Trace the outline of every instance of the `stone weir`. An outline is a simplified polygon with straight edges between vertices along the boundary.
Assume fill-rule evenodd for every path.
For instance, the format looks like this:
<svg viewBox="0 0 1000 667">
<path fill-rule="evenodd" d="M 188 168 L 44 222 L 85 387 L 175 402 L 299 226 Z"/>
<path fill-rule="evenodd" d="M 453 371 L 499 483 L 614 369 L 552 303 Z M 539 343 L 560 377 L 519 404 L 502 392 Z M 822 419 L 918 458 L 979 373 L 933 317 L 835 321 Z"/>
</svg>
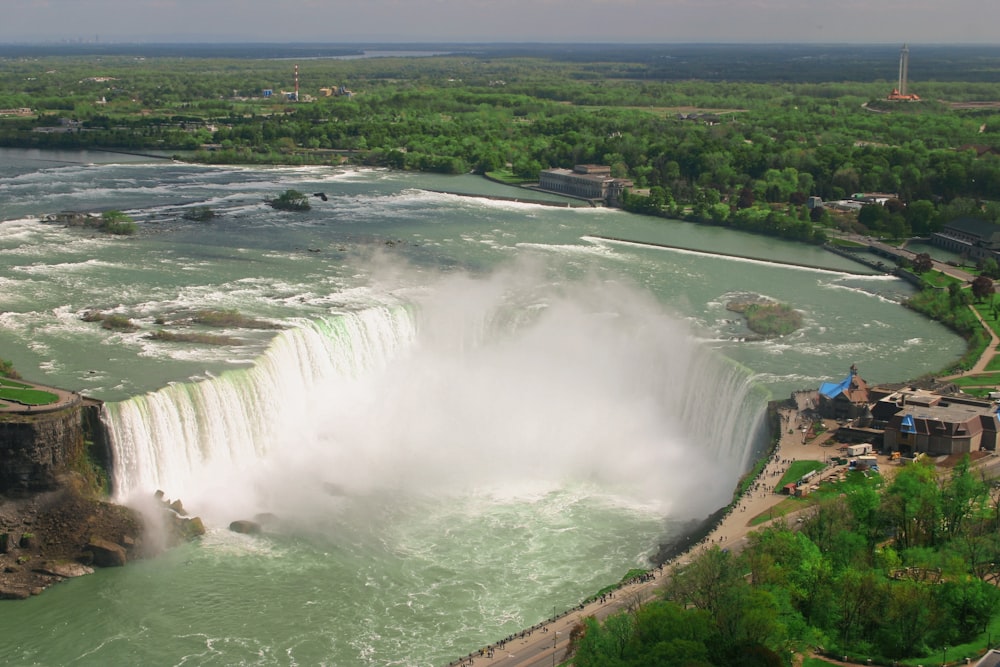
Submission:
<svg viewBox="0 0 1000 667">
<path fill-rule="evenodd" d="M 133 510 L 106 501 L 111 457 L 100 416 L 103 403 L 69 392 L 31 384 L 31 389 L 55 393 L 59 400 L 45 405 L 23 405 L 7 400 L 0 403 L 0 599 L 24 599 L 63 579 L 92 572 L 94 567 L 120 566 L 135 558 L 151 555 L 159 548 L 205 533 L 200 519 L 186 517 L 178 503 L 161 502 L 165 534 L 157 537 L 155 550 L 145 533 L 143 518 Z"/>
</svg>

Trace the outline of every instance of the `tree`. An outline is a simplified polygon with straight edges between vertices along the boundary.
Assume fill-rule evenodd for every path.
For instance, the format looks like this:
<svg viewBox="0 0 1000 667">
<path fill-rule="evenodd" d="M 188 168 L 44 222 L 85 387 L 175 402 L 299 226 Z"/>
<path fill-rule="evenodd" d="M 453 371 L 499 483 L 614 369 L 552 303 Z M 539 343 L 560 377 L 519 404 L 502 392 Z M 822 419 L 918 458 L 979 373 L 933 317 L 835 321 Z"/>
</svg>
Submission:
<svg viewBox="0 0 1000 667">
<path fill-rule="evenodd" d="M 968 576 L 955 580 L 945 581 L 938 595 L 945 613 L 939 615 L 938 619 L 948 619 L 953 629 L 953 635 L 944 639 L 955 643 L 968 641 L 986 630 L 992 617 L 1000 605 L 1000 595 L 995 586 L 975 577 Z"/>
<path fill-rule="evenodd" d="M 904 580 L 885 587 L 885 614 L 878 630 L 878 644 L 886 656 L 900 658 L 918 654 L 926 643 L 931 630 L 940 624 L 940 619 L 934 599 L 932 589 L 923 583 L 910 580 Z"/>
<path fill-rule="evenodd" d="M 932 201 L 924 200 L 918 200 L 910 203 L 905 210 L 904 214 L 909 222 L 912 232 L 917 235 L 926 235 L 934 231 L 934 222 L 936 215 L 936 209 Z"/>
<path fill-rule="evenodd" d="M 952 282 L 948 284 L 948 295 L 950 304 L 953 309 L 959 309 L 970 304 L 971 298 L 968 292 L 962 289 L 962 288 L 957 282 Z"/>
<path fill-rule="evenodd" d="M 131 235 L 135 233 L 136 229 L 136 223 L 126 214 L 117 210 L 112 210 L 102 213 L 100 224 L 100 229 L 105 232 L 115 235 Z"/>
<path fill-rule="evenodd" d="M 933 267 L 933 261 L 928 253 L 924 252 L 925 253 L 919 253 L 912 259 L 912 267 L 914 272 L 920 274 L 930 271 Z"/>
<path fill-rule="evenodd" d="M 935 544 L 941 528 L 941 495 L 934 472 L 933 463 L 924 464 L 919 462 L 900 469 L 882 498 L 881 513 L 895 534 L 897 542 L 902 549 Z"/>
<path fill-rule="evenodd" d="M 269 205 L 273 208 L 280 210 L 293 211 L 308 211 L 311 207 L 306 195 L 294 189 L 288 189 L 276 198 L 268 201 Z"/>
<path fill-rule="evenodd" d="M 846 646 L 863 638 L 866 631 L 879 625 L 877 611 L 881 605 L 883 589 L 879 588 L 877 578 L 873 570 L 860 570 L 853 568 L 847 568 L 840 573 L 836 580 L 837 599 L 836 610 L 836 628 L 840 638 Z"/>
<path fill-rule="evenodd" d="M 882 230 L 889 218 L 889 213 L 884 207 L 878 204 L 865 204 L 858 212 L 857 220 L 866 227 L 873 230 Z"/>
<path fill-rule="evenodd" d="M 669 598 L 679 603 L 707 611 L 714 615 L 721 611 L 729 595 L 728 590 L 742 580 L 738 569 L 733 564 L 733 555 L 714 546 L 681 571 L 675 573 L 667 586 L 667 594 Z"/>
<path fill-rule="evenodd" d="M 994 293 L 994 284 L 992 279 L 985 275 L 981 274 L 972 281 L 971 286 L 973 297 L 978 301 L 982 301 L 986 299 L 992 294 Z"/>
<path fill-rule="evenodd" d="M 977 264 L 978 268 L 982 274 L 987 276 L 995 280 L 1000 278 L 1000 265 L 993 257 L 988 257 L 980 260 Z"/>
</svg>

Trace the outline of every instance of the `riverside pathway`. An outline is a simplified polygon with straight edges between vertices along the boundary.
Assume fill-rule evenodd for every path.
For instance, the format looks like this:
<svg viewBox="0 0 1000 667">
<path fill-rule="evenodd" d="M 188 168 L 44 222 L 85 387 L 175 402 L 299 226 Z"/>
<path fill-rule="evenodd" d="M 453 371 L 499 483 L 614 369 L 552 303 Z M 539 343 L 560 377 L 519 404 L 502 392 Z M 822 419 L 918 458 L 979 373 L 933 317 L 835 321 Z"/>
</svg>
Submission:
<svg viewBox="0 0 1000 667">
<path fill-rule="evenodd" d="M 985 373 L 988 365 L 997 353 L 997 349 L 1000 344 L 1000 339 L 994 331 L 983 319 L 981 315 L 972 305 L 968 306 L 979 320 L 984 329 L 991 336 L 991 341 L 971 369 L 962 373 L 945 377 L 940 379 L 947 380 L 970 375 L 975 375 Z"/>
<path fill-rule="evenodd" d="M 449 666 L 465 665 L 515 667 L 541 667 L 559 665 L 567 659 L 569 636 L 575 626 L 588 616 L 603 619 L 612 614 L 635 606 L 654 597 L 673 564 L 682 563 L 714 544 L 737 552 L 746 546 L 748 533 L 777 521 L 795 522 L 795 517 L 790 515 L 767 520 L 755 526 L 750 525 L 755 519 L 765 516 L 787 497 L 776 488 L 791 462 L 797 460 L 829 461 L 836 454 L 829 439 L 833 429 L 805 443 L 799 413 L 793 409 L 784 409 L 779 412 L 781 428 L 779 446 L 758 478 L 758 488 L 748 492 L 707 536 L 658 570 L 653 570 L 653 579 L 624 585 L 603 603 L 599 600 L 574 608 L 555 618 L 518 633 L 506 640 L 452 661 Z M 816 481 L 839 473 L 845 466 L 827 465 Z"/>
</svg>

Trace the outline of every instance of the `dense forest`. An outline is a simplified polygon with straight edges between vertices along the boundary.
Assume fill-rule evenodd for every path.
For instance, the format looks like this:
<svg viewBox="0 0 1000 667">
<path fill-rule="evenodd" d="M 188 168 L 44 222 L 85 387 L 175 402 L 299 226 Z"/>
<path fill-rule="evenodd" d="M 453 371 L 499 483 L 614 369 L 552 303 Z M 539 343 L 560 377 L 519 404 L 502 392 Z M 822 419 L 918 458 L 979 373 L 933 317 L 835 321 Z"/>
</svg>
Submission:
<svg viewBox="0 0 1000 667">
<path fill-rule="evenodd" d="M 1000 104 L 1000 50 L 983 47 L 922 47 L 911 49 L 910 91 L 920 94 L 920 102 L 889 102 L 884 99 L 894 86 L 899 53 L 895 47 L 748 46 L 585 46 L 495 45 L 478 49 L 441 46 L 439 55 L 343 59 L 344 49 L 273 45 L 255 50 L 272 57 L 248 57 L 253 48 L 219 47 L 185 58 L 182 47 L 106 47 L 101 53 L 40 53 L 25 47 L 6 51 L 0 71 L 0 109 L 30 111 L 0 117 L 0 146 L 108 149 L 177 154 L 191 160 L 222 163 L 359 164 L 448 173 L 491 173 L 516 181 L 536 181 L 541 169 L 587 163 L 610 164 L 614 176 L 631 179 L 636 185 L 625 207 L 637 212 L 684 218 L 815 242 L 825 241 L 824 229 L 837 225 L 887 237 L 926 235 L 954 216 L 971 215 L 997 221 L 1000 210 Z M 836 201 L 861 191 L 897 194 L 891 206 L 871 206 L 847 220 L 804 207 L 809 195 Z M 297 64 L 301 101 L 289 100 Z"/>
<path fill-rule="evenodd" d="M 715 545 L 691 561 L 674 567 L 661 599 L 633 607 L 600 623 L 590 618 L 576 631 L 574 664 L 580 667 L 743 665 L 786 666 L 790 655 L 814 646 L 827 655 L 886 664 L 910 658 L 943 654 L 950 647 L 967 655 L 990 644 L 989 625 L 1000 606 L 995 555 L 1000 547 L 1000 519 L 996 506 L 996 490 L 971 471 L 967 457 L 946 477 L 939 477 L 932 462 L 902 467 L 889 484 L 859 471 L 813 511 L 797 531 L 780 525 L 749 534 L 749 546 L 737 555 Z"/>
</svg>

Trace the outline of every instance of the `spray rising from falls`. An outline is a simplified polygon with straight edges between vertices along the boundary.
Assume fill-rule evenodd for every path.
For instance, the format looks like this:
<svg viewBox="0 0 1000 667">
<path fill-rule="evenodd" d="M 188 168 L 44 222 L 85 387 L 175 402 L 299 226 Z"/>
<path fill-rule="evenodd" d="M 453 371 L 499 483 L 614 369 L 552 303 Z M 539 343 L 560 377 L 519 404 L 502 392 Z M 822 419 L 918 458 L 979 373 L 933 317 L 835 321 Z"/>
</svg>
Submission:
<svg viewBox="0 0 1000 667">
<path fill-rule="evenodd" d="M 583 483 L 609 496 L 650 504 L 672 516 L 701 516 L 727 502 L 736 479 L 744 471 L 761 431 L 766 395 L 755 387 L 749 372 L 696 345 L 685 329 L 648 297 L 619 285 L 597 284 L 539 288 L 509 276 L 487 280 L 452 278 L 409 307 L 378 307 L 307 323 L 282 333 L 252 369 L 235 370 L 204 382 L 176 384 L 108 407 L 106 417 L 115 457 L 115 487 L 120 499 L 160 489 L 194 507 L 209 520 L 227 520 L 257 512 L 295 513 L 331 496 L 492 492 L 517 496 Z"/>
</svg>

